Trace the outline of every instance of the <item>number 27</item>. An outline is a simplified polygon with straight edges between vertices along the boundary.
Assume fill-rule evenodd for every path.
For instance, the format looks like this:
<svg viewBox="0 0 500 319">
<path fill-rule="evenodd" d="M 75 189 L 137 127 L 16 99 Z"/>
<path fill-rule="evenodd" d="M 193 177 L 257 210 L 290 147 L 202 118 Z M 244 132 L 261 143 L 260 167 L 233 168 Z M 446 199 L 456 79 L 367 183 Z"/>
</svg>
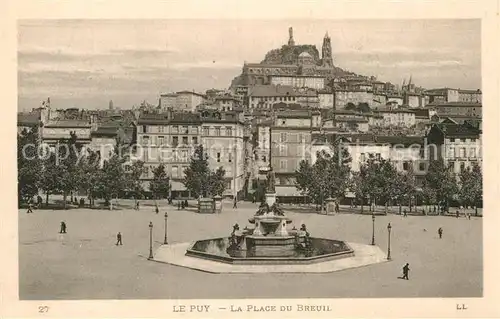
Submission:
<svg viewBox="0 0 500 319">
<path fill-rule="evenodd" d="M 41 313 L 47 313 L 49 309 L 49 307 L 47 306 L 39 306 L 38 308 L 38 312 Z"/>
</svg>

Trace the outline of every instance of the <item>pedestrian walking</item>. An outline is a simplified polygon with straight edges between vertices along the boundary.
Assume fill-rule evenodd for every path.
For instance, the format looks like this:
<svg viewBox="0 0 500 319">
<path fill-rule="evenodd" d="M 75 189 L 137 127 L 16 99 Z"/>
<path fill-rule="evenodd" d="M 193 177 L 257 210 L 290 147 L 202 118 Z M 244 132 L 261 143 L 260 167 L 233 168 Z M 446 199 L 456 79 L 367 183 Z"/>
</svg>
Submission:
<svg viewBox="0 0 500 319">
<path fill-rule="evenodd" d="M 66 233 L 67 231 L 67 227 L 65 222 L 63 221 L 62 220 L 60 227 L 60 233 Z"/>
<path fill-rule="evenodd" d="M 33 213 L 33 206 L 31 202 L 31 200 L 28 205 L 28 208 L 26 213 L 29 214 L 29 213 Z"/>
<path fill-rule="evenodd" d="M 456 218 L 458 219 L 460 214 L 458 210 L 456 212 Z"/>
<path fill-rule="evenodd" d="M 340 211 L 338 202 L 335 202 L 335 211 L 337 215 L 339 212 Z"/>
<path fill-rule="evenodd" d="M 442 237 L 443 233 L 443 229 L 441 227 L 438 229 L 438 233 L 440 240 Z"/>
<path fill-rule="evenodd" d="M 155 209 L 156 214 L 160 213 L 159 212 L 159 209 L 157 205 L 156 204 Z"/>
<path fill-rule="evenodd" d="M 403 267 L 403 275 L 402 279 L 410 280 L 409 279 L 409 272 L 410 268 L 409 267 L 409 263 L 405 263 L 407 264 Z"/>
<path fill-rule="evenodd" d="M 234 198 L 233 205 L 233 209 L 237 209 L 237 200 L 238 199 Z"/>
<path fill-rule="evenodd" d="M 403 217 L 407 217 L 407 211 L 405 208 L 403 211 L 404 216 L 403 214 Z"/>
<path fill-rule="evenodd" d="M 121 232 L 118 232 L 117 236 L 117 240 L 116 245 L 119 246 L 117 245 L 122 245 L 122 237 Z"/>
<path fill-rule="evenodd" d="M 138 201 L 137 200 L 135 209 L 138 210 L 139 210 L 140 206 L 140 202 Z"/>
<path fill-rule="evenodd" d="M 468 220 L 471 220 L 471 213 L 467 213 Z"/>
</svg>

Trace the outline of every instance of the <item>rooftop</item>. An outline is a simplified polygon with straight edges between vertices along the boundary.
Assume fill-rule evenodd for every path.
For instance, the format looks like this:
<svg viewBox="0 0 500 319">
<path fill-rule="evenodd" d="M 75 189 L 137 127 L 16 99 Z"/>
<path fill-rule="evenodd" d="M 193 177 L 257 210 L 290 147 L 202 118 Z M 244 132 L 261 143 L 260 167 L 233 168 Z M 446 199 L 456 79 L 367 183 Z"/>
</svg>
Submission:
<svg viewBox="0 0 500 319">
<path fill-rule="evenodd" d="M 293 87 L 291 86 L 277 85 L 257 85 L 252 88 L 250 94 L 249 92 L 249 96 L 263 97 L 286 96 L 295 96 L 295 92 Z"/>
</svg>

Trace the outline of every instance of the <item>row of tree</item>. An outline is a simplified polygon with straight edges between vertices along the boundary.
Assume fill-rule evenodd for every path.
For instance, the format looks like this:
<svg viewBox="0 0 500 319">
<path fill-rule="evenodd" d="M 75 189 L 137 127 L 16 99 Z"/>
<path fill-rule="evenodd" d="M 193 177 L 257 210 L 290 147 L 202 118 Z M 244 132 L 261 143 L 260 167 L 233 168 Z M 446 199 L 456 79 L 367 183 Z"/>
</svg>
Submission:
<svg viewBox="0 0 500 319">
<path fill-rule="evenodd" d="M 72 197 L 74 193 L 85 193 L 93 207 L 96 198 L 102 198 L 112 209 L 112 199 L 117 198 L 127 193 L 138 199 L 143 197 L 145 191 L 141 177 L 144 172 L 144 161 L 131 161 L 127 147 L 120 140 L 116 140 L 116 146 L 106 159 L 101 159 L 101 153 L 84 148 L 78 141 L 75 133 L 71 132 L 69 138 L 60 140 L 52 150 L 41 151 L 39 134 L 37 128 L 29 130 L 23 130 L 18 136 L 18 152 L 17 156 L 18 168 L 18 196 L 19 202 L 27 202 L 42 191 L 46 195 L 45 202 L 47 206 L 50 194 L 62 194 L 65 209 L 68 195 Z M 184 171 L 185 177 L 182 181 L 194 197 L 222 195 L 226 185 L 225 180 L 225 171 L 221 168 L 215 171 L 210 171 L 208 160 L 202 146 L 198 146 L 193 155 L 189 167 Z M 160 164 L 153 171 L 153 176 L 149 186 L 149 191 L 156 200 L 170 197 L 171 185 L 170 178 L 164 165 Z"/>
<path fill-rule="evenodd" d="M 365 203 L 369 204 L 370 210 L 377 204 L 388 206 L 398 205 L 400 210 L 402 206 L 409 206 L 410 213 L 418 199 L 429 206 L 439 206 L 443 209 L 448 209 L 451 200 L 459 201 L 462 205 L 473 206 L 477 207 L 482 201 L 482 173 L 480 167 L 476 164 L 463 170 L 457 177 L 451 168 L 447 167 L 442 160 L 431 161 L 426 175 L 422 182 L 418 183 L 413 170 L 413 163 L 409 163 L 406 171 L 400 172 L 390 160 L 371 156 L 362 164 L 358 172 L 350 172 L 351 159 L 346 149 L 342 148 L 333 148 L 337 151 L 330 153 L 324 151 L 318 152 L 316 162 L 312 166 L 308 161 L 302 160 L 296 173 L 296 182 L 299 189 L 316 204 L 322 205 L 328 197 L 340 200 L 344 198 L 347 190 L 354 194 L 356 202 L 360 204 L 362 212 Z"/>
</svg>

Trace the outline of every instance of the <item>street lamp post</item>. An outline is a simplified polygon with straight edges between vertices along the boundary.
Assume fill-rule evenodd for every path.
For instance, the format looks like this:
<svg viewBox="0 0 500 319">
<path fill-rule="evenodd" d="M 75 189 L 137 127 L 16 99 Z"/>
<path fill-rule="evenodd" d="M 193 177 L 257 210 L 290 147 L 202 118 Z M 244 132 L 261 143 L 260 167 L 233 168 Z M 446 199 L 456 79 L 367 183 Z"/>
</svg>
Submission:
<svg viewBox="0 0 500 319">
<path fill-rule="evenodd" d="M 374 229 L 375 221 L 375 216 L 376 215 L 372 214 L 372 240 L 371 245 L 375 245 Z"/>
<path fill-rule="evenodd" d="M 390 223 L 389 222 L 387 227 L 388 231 L 388 249 L 387 260 L 391 260 L 390 242 L 391 236 L 391 231 L 392 227 Z"/>
<path fill-rule="evenodd" d="M 151 222 L 149 223 L 150 237 L 150 244 L 149 255 L 148 259 L 150 260 L 153 259 L 152 242 L 152 235 L 153 223 Z"/>
<path fill-rule="evenodd" d="M 166 245 L 168 244 L 167 239 L 167 232 L 168 218 L 168 214 L 166 211 L 164 216 L 165 218 L 165 228 L 164 243 Z"/>
</svg>

